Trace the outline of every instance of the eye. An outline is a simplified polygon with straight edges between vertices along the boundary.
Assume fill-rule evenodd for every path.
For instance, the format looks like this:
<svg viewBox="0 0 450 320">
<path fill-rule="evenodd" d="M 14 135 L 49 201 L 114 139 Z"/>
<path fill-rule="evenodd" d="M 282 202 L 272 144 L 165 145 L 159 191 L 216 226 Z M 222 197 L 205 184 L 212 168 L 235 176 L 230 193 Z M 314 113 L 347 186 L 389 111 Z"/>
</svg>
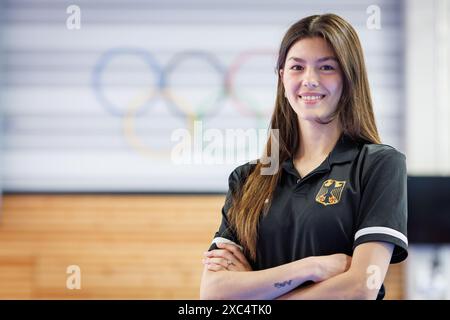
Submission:
<svg viewBox="0 0 450 320">
<path fill-rule="evenodd" d="M 300 71 L 304 69 L 303 66 L 299 65 L 295 65 L 291 67 L 291 71 L 292 70 Z"/>
<path fill-rule="evenodd" d="M 330 65 L 323 65 L 325 66 L 321 66 L 320 69 L 321 70 L 328 71 L 332 71 L 336 69 L 332 66 Z"/>
</svg>

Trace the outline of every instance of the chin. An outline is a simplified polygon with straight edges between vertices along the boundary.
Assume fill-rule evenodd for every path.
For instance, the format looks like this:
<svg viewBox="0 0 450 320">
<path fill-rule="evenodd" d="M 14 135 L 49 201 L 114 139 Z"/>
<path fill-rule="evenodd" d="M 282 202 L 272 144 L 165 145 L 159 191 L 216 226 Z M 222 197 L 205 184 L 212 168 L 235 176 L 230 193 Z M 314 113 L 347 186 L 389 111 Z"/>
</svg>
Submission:
<svg viewBox="0 0 450 320">
<path fill-rule="evenodd" d="M 321 117 L 321 115 L 316 112 L 312 110 L 296 110 L 296 113 L 299 119 L 313 121 L 311 120 L 315 120 L 317 117 Z"/>
<path fill-rule="evenodd" d="M 299 114 L 301 113 L 297 113 L 299 119 L 306 121 L 311 121 L 316 122 L 316 120 L 320 119 L 323 121 L 327 121 L 328 118 L 329 120 L 329 115 L 321 115 L 323 114 L 318 115 L 318 114 L 305 113 Z"/>
</svg>

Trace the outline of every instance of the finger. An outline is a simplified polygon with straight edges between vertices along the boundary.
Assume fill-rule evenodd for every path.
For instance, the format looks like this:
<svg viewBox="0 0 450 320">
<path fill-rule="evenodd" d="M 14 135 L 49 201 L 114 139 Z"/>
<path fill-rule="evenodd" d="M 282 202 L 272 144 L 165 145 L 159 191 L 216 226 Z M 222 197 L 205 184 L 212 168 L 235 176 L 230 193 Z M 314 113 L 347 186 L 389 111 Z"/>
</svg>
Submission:
<svg viewBox="0 0 450 320">
<path fill-rule="evenodd" d="M 213 263 L 219 264 L 231 271 L 247 271 L 252 269 L 248 268 L 237 259 L 233 254 L 229 253 L 230 257 L 231 258 L 214 257 L 210 258 L 206 258 L 207 261 Z M 231 264 L 227 262 L 230 260 Z"/>
<path fill-rule="evenodd" d="M 246 270 L 244 265 L 237 260 L 236 259 L 232 260 L 230 260 L 222 258 L 211 258 L 207 259 L 208 264 L 209 263 L 218 264 L 225 268 L 229 270 L 236 271 L 244 271 Z"/>
<path fill-rule="evenodd" d="M 207 259 L 206 263 L 211 264 L 209 263 L 221 265 L 222 267 L 227 268 L 230 264 L 227 262 L 231 260 L 229 260 L 222 258 L 211 258 Z"/>
<path fill-rule="evenodd" d="M 217 249 L 209 251 L 204 253 L 206 257 L 211 258 L 220 258 L 218 257 L 224 258 L 233 262 L 235 266 L 236 265 L 239 270 L 239 271 L 252 270 L 252 269 L 248 262 L 243 263 L 228 249 L 223 248 L 225 249 Z M 245 256 L 242 255 L 242 256 L 245 261 Z M 230 245 L 234 247 L 236 246 L 232 245 Z"/>
<path fill-rule="evenodd" d="M 226 249 L 217 249 L 215 250 L 209 251 L 206 255 L 206 257 L 210 258 L 219 257 L 234 261 L 237 259 L 234 255 L 233 253 Z"/>
<path fill-rule="evenodd" d="M 245 271 L 245 269 L 241 266 L 234 265 L 232 262 L 232 264 L 224 263 L 228 266 L 225 267 L 223 262 L 217 263 L 220 261 L 216 261 L 214 262 L 210 260 L 212 259 L 207 259 L 208 262 L 203 263 L 207 266 L 209 265 L 216 266 L 218 268 L 214 267 L 214 271 L 222 270 L 231 271 Z"/>
<path fill-rule="evenodd" d="M 207 266 L 208 270 L 215 271 L 226 271 L 227 269 L 222 266 L 217 264 L 212 263 L 210 264 L 205 265 Z"/>
<path fill-rule="evenodd" d="M 230 264 L 227 268 L 228 271 L 238 271 L 236 272 L 246 271 L 242 268 L 244 267 L 239 267 L 233 264 Z"/>
<path fill-rule="evenodd" d="M 243 253 L 240 249 L 240 248 L 235 245 L 231 244 L 219 243 L 217 245 L 219 248 L 228 250 L 244 265 L 250 268 L 252 268 L 251 267 L 247 259 Z"/>
<path fill-rule="evenodd" d="M 231 244 L 222 243 L 218 243 L 217 245 L 219 248 L 228 250 L 240 261 L 244 264 L 248 264 L 248 262 L 245 256 L 240 249 L 240 248 L 235 245 Z"/>
</svg>

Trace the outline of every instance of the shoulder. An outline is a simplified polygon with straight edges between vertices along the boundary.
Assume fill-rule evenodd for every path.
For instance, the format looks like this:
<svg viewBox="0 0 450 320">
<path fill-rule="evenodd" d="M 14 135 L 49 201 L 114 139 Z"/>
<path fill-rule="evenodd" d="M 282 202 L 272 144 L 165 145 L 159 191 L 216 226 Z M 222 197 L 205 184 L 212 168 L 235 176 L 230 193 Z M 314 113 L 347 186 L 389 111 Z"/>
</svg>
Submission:
<svg viewBox="0 0 450 320">
<path fill-rule="evenodd" d="M 360 155 L 360 161 L 362 172 L 361 172 L 363 184 L 370 180 L 382 180 L 384 184 L 388 180 L 400 179 L 402 182 L 407 175 L 406 160 L 405 155 L 392 146 L 384 144 L 365 143 L 362 148 Z"/>
<path fill-rule="evenodd" d="M 362 145 L 360 154 L 364 161 L 368 166 L 375 165 L 381 163 L 400 163 L 405 162 L 406 156 L 395 148 L 386 144 L 382 144 L 366 143 Z"/>
<path fill-rule="evenodd" d="M 256 161 L 250 161 L 237 167 L 230 173 L 228 181 L 230 187 L 235 188 L 243 184 L 248 177 L 253 171 L 256 167 Z"/>
</svg>

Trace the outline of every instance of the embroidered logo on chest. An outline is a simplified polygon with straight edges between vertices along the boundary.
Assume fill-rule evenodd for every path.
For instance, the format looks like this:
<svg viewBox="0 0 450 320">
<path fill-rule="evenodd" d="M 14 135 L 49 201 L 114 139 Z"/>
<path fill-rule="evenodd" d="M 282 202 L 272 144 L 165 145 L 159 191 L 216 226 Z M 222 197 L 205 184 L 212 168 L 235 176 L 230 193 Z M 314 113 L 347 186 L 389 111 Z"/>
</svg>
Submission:
<svg viewBox="0 0 450 320">
<path fill-rule="evenodd" d="M 316 196 L 315 200 L 320 203 L 326 206 L 336 204 L 340 201 L 342 192 L 346 182 L 344 181 L 338 181 L 331 179 L 327 179 L 329 180 L 324 181 L 319 191 Z"/>
</svg>

